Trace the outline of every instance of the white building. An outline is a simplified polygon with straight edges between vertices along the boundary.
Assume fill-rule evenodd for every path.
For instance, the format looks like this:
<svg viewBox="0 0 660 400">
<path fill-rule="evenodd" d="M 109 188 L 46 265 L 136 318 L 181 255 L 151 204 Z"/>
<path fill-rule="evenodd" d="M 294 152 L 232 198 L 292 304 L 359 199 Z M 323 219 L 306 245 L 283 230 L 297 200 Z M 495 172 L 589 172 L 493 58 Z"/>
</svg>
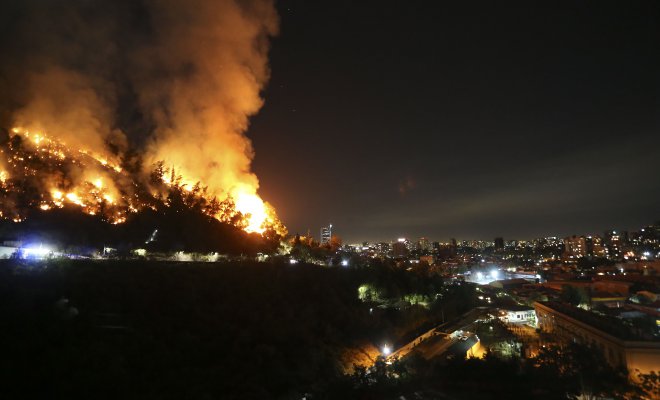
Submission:
<svg viewBox="0 0 660 400">
<path fill-rule="evenodd" d="M 9 246 L 0 246 L 0 259 L 4 259 L 11 258 L 12 256 L 18 249 L 17 247 Z"/>
<path fill-rule="evenodd" d="M 506 323 L 536 325 L 536 313 L 534 308 L 523 306 L 518 307 L 510 307 L 506 309 L 501 309 L 499 319 Z"/>
</svg>

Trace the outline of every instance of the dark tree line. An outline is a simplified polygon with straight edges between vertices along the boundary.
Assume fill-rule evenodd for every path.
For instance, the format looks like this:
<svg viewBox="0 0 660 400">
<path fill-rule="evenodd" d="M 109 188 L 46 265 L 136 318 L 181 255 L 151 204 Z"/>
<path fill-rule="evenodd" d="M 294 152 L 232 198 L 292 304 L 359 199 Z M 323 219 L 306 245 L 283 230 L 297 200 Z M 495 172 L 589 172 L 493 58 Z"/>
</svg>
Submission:
<svg viewBox="0 0 660 400">
<path fill-rule="evenodd" d="M 161 252 L 185 251 L 190 252 L 219 252 L 225 254 L 248 254 L 253 255 L 260 251 L 270 253 L 276 250 L 281 238 L 273 231 L 266 231 L 263 235 L 245 232 L 240 221 L 241 215 L 235 213 L 225 221 L 221 221 L 209 215 L 207 207 L 216 207 L 220 210 L 234 208 L 231 199 L 209 205 L 202 197 L 187 192 L 178 187 L 171 187 L 166 198 L 156 199 L 152 207 L 145 207 L 137 212 L 128 214 L 126 222 L 115 225 L 106 222 L 102 215 L 91 215 L 84 213 L 76 206 L 69 206 L 43 211 L 35 207 L 26 212 L 24 221 L 18 223 L 5 219 L 0 221 L 0 239 L 18 239 L 23 241 L 50 244 L 64 250 L 90 252 L 107 247 L 115 248 L 127 256 L 130 249 L 140 248 Z M 147 243 L 154 230 L 158 231 L 154 241 Z"/>
<path fill-rule="evenodd" d="M 182 183 L 182 177 L 172 168 L 166 168 L 162 162 L 154 164 L 151 176 L 143 183 L 135 165 L 127 165 L 128 174 L 120 174 L 108 167 L 104 167 L 124 201 L 114 201 L 98 196 L 85 210 L 64 200 L 61 208 L 50 204 L 51 194 L 46 191 L 52 186 L 65 191 L 73 189 L 95 193 L 98 189 L 91 182 L 81 183 L 73 182 L 71 177 L 81 175 L 88 162 L 94 163 L 98 161 L 85 159 L 85 155 L 69 154 L 63 159 L 46 155 L 25 146 L 19 134 L 9 139 L 6 131 L 0 129 L 0 149 L 20 160 L 9 172 L 9 179 L 0 185 L 0 240 L 17 240 L 43 242 L 71 252 L 90 252 L 106 247 L 116 248 L 125 253 L 131 249 L 144 247 L 152 232 L 157 229 L 159 233 L 155 241 L 149 243 L 150 249 L 156 251 L 218 252 L 228 254 L 255 254 L 259 252 L 274 252 L 286 231 L 280 221 L 273 221 L 261 236 L 245 233 L 246 216 L 236 210 L 234 201 L 230 196 L 221 201 L 208 193 L 207 188 L 198 182 L 191 186 Z M 125 222 L 114 226 L 118 215 L 126 218 Z M 138 212 L 128 212 L 134 206 Z M 42 211 L 41 206 L 53 209 Z M 167 177 L 169 183 L 164 182 L 163 177 Z"/>
</svg>

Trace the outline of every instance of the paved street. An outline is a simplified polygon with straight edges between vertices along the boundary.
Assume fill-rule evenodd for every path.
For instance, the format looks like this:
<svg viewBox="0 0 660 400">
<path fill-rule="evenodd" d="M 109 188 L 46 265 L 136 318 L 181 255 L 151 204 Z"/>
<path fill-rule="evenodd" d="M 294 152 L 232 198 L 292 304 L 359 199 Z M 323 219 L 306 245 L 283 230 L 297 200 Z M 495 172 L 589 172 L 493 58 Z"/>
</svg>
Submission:
<svg viewBox="0 0 660 400">
<path fill-rule="evenodd" d="M 457 320 L 449 323 L 445 323 L 431 329 L 390 354 L 387 359 L 402 358 L 406 356 L 414 350 L 419 351 L 423 357 L 429 359 L 440 355 L 447 351 L 453 345 L 460 341 L 456 332 L 462 331 L 467 332 L 473 331 L 473 327 L 475 320 L 489 311 L 485 308 L 474 308 L 466 313 Z"/>
</svg>

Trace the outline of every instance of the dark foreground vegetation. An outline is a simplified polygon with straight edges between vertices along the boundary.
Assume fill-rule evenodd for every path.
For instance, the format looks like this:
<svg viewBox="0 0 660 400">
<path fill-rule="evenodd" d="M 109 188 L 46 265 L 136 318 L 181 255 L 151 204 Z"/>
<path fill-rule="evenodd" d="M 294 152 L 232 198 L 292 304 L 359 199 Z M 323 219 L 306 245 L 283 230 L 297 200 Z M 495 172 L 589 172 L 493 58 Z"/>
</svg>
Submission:
<svg viewBox="0 0 660 400">
<path fill-rule="evenodd" d="M 369 342 L 377 344 L 385 340 L 396 343 L 439 317 L 437 307 L 443 307 L 445 317 L 470 307 L 469 302 L 452 303 L 452 299 L 471 298 L 457 292 L 473 290 L 465 285 L 441 297 L 429 294 L 443 289 L 440 280 L 421 271 L 402 271 L 385 264 L 359 269 L 330 269 L 307 265 L 285 265 L 246 263 L 207 264 L 130 261 L 52 260 L 41 264 L 6 259 L 0 263 L 0 336 L 4 349 L 0 361 L 2 398 L 56 398 L 227 399 L 302 398 L 305 393 L 313 393 L 315 398 L 332 398 L 338 390 L 351 390 L 350 379 L 344 378 L 338 361 L 344 348 Z M 395 303 L 394 296 L 425 292 L 438 300 L 428 306 L 389 307 L 369 302 L 359 299 L 357 289 L 369 281 L 387 302 Z"/>
<path fill-rule="evenodd" d="M 461 356 L 426 360 L 415 353 L 388 366 L 382 359 L 369 368 L 359 367 L 348 373 L 341 361 L 346 350 L 388 342 L 396 347 L 445 319 L 452 320 L 474 306 L 475 288 L 469 285 L 444 285 L 438 276 L 423 268 L 405 270 L 378 261 L 365 268 L 324 268 L 311 265 L 272 264 L 251 262 L 203 263 L 172 263 L 137 260 L 132 261 L 52 260 L 38 263 L 15 260 L 0 261 L 0 339 L 4 346 L 0 360 L 0 399 L 48 398 L 139 399 L 382 399 L 416 398 L 421 399 L 546 399 L 587 397 L 640 398 L 641 392 L 628 384 L 625 371 L 610 370 L 598 352 L 575 345 L 546 347 L 533 359 L 520 359 L 520 354 L 502 358 L 490 353 L 482 360 L 466 360 Z M 657 378 L 646 380 L 652 392 L 658 388 Z M 480 331 L 485 340 L 492 330 Z"/>
<path fill-rule="evenodd" d="M 440 359 L 426 360 L 416 353 L 389 366 L 382 362 L 377 364 L 375 370 L 368 374 L 360 368 L 351 376 L 343 378 L 343 384 L 337 386 L 330 398 L 395 399 L 405 398 L 438 399 L 478 399 L 487 400 L 510 399 L 648 399 L 641 389 L 630 384 L 626 378 L 627 372 L 610 369 L 603 357 L 593 350 L 583 346 L 572 344 L 565 346 L 550 346 L 534 358 L 526 359 L 511 357 L 501 358 L 489 353 L 482 359 L 457 357 L 448 361 Z M 657 380 L 652 384 L 658 385 Z"/>
</svg>

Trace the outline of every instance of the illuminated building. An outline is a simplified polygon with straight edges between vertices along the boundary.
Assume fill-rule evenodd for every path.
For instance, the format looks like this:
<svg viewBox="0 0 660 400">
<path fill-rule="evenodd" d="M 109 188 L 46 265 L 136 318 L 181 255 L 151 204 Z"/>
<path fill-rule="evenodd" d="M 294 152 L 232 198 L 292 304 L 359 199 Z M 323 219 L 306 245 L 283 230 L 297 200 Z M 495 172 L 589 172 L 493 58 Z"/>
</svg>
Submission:
<svg viewBox="0 0 660 400">
<path fill-rule="evenodd" d="M 495 250 L 503 250 L 504 248 L 504 241 L 502 237 L 498 237 L 494 239 L 494 246 Z"/>
<path fill-rule="evenodd" d="M 587 251 L 586 240 L 584 236 L 577 236 L 573 235 L 575 236 L 564 238 L 565 254 L 570 258 L 579 258 L 587 256 Z"/>
<path fill-rule="evenodd" d="M 638 370 L 644 374 L 656 369 L 660 362 L 660 342 L 646 340 L 633 332 L 627 326 L 605 319 L 601 316 L 566 304 L 555 302 L 538 302 L 534 304 L 540 329 L 544 332 L 548 333 L 565 342 L 575 342 L 590 346 L 594 349 L 601 352 L 608 364 L 614 367 L 626 367 L 632 376 Z"/>
<path fill-rule="evenodd" d="M 21 249 L 18 247 L 14 246 L 10 246 L 3 244 L 1 245 L 0 246 L 0 259 L 7 259 L 12 257 Z"/>
<path fill-rule="evenodd" d="M 321 245 L 327 244 L 330 242 L 332 235 L 332 224 L 330 224 L 326 227 L 322 227 L 320 233 L 320 241 Z"/>
<path fill-rule="evenodd" d="M 622 247 L 626 245 L 628 240 L 628 233 L 625 231 L 615 231 L 613 230 L 605 232 L 605 242 L 609 249 L 610 254 L 617 256 L 621 255 L 622 251 Z"/>
<path fill-rule="evenodd" d="M 387 256 L 391 249 L 391 244 L 385 242 L 375 243 L 375 248 L 378 255 L 383 256 Z"/>
<path fill-rule="evenodd" d="M 536 314 L 534 309 L 530 307 L 526 306 L 511 305 L 499 310 L 500 312 L 499 319 L 506 323 L 521 324 L 525 324 L 536 325 Z"/>
<path fill-rule="evenodd" d="M 429 240 L 427 238 L 423 237 L 421 239 L 420 237 L 418 244 L 419 250 L 421 250 L 423 252 L 427 252 L 431 250 L 431 244 Z"/>
<path fill-rule="evenodd" d="M 596 257 L 600 257 L 602 258 L 607 257 L 608 253 L 608 249 L 604 244 L 603 239 L 597 236 L 590 236 L 586 238 L 587 251 L 590 256 Z"/>
<path fill-rule="evenodd" d="M 408 239 L 403 239 L 403 243 L 404 243 L 408 251 L 408 252 L 412 252 L 416 250 L 417 250 L 417 242 L 414 242 Z M 400 241 L 401 241 L 401 239 L 397 239 Z"/>
</svg>

